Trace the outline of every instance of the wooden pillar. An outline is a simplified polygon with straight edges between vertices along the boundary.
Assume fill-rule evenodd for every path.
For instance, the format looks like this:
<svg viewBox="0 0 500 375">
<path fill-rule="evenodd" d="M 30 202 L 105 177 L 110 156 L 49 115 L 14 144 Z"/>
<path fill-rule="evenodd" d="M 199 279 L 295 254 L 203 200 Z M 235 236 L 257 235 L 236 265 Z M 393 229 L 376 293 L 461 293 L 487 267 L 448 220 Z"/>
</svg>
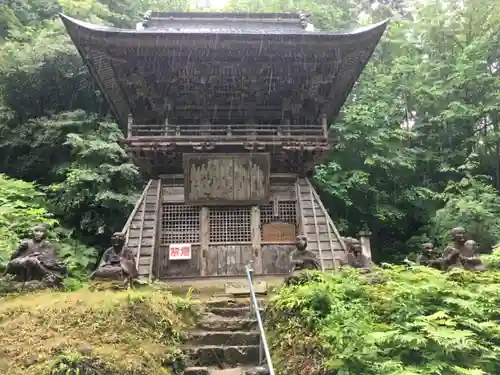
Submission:
<svg viewBox="0 0 500 375">
<path fill-rule="evenodd" d="M 199 264 L 199 268 L 200 276 L 206 276 L 206 271 L 207 257 L 209 249 L 209 211 L 208 207 L 202 207 L 200 210 L 200 243 Z"/>
<path fill-rule="evenodd" d="M 323 135 L 326 139 L 328 136 L 328 127 L 326 114 L 322 114 L 321 119 L 321 123 L 323 131 Z"/>
<path fill-rule="evenodd" d="M 359 231 L 358 235 L 360 239 L 360 242 L 362 250 L 362 255 L 367 259 L 368 263 L 366 266 L 370 265 L 372 262 L 371 246 L 370 239 L 372 233 L 369 230 Z"/>
<path fill-rule="evenodd" d="M 260 227 L 260 210 L 259 206 L 253 206 L 251 210 L 251 218 L 250 222 L 251 226 L 252 246 L 252 249 L 254 261 L 254 270 L 256 274 L 262 274 L 263 270 L 262 259 L 261 234 Z"/>
<path fill-rule="evenodd" d="M 134 122 L 133 117 L 131 113 L 130 112 L 128 116 L 127 127 L 127 132 L 126 136 L 129 137 L 133 136 L 133 126 Z"/>
</svg>

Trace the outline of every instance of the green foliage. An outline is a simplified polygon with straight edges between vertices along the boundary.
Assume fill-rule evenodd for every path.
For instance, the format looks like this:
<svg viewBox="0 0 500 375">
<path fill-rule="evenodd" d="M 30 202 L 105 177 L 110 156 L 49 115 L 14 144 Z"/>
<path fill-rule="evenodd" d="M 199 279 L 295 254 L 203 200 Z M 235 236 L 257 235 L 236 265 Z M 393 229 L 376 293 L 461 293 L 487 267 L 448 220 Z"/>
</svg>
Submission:
<svg viewBox="0 0 500 375">
<path fill-rule="evenodd" d="M 271 300 L 266 317 L 272 349 L 278 373 L 297 374 L 318 374 L 325 373 L 341 375 L 360 374 L 382 375 L 397 374 L 435 374 L 448 375 L 471 374 L 497 374 L 500 370 L 500 313 L 500 272 L 473 273 L 459 270 L 446 274 L 424 267 L 407 268 L 395 266 L 385 269 L 376 269 L 372 275 L 360 275 L 356 270 L 348 270 L 339 274 L 318 274 L 311 280 L 298 286 L 284 288 Z"/>
<path fill-rule="evenodd" d="M 65 261 L 72 279 L 84 279 L 89 268 L 95 263 L 97 254 L 96 250 L 85 246 L 70 238 L 72 233 L 60 227 L 58 222 L 51 213 L 47 210 L 46 197 L 44 193 L 37 190 L 34 184 L 9 178 L 4 175 L 0 175 L 0 269 L 4 268 L 11 254 L 17 247 L 22 239 L 29 238 L 32 229 L 35 225 L 44 224 L 49 230 L 50 239 L 54 244 L 58 252 L 59 257 Z M 71 288 L 76 288 L 74 281 L 70 280 Z"/>
<path fill-rule="evenodd" d="M 500 238 L 500 197 L 494 187 L 490 185 L 486 175 L 486 181 L 477 176 L 469 176 L 457 182 L 451 181 L 445 189 L 442 195 L 445 202 L 445 206 L 437 211 L 435 215 L 431 220 L 434 237 L 438 239 L 438 243 L 443 246 L 451 240 L 450 235 L 452 228 L 459 226 L 466 228 L 469 235 L 473 238 L 481 239 L 481 245 L 483 250 L 489 250 L 494 243 Z"/>
<path fill-rule="evenodd" d="M 45 224 L 51 227 L 58 223 L 47 210 L 44 206 L 44 194 L 36 190 L 34 184 L 22 181 L 11 179 L 4 175 L 0 175 L 0 266 L 4 266 L 10 253 L 16 248 L 22 238 L 26 238 L 29 234 L 31 228 L 38 224 Z"/>
<path fill-rule="evenodd" d="M 61 182 L 50 185 L 48 189 L 48 194 L 56 214 L 65 218 L 65 222 L 77 229 L 79 235 L 89 235 L 98 238 L 103 235 L 103 241 L 107 241 L 111 232 L 119 228 L 124 222 L 138 197 L 135 193 L 140 185 L 139 169 L 128 162 L 128 157 L 118 143 L 123 136 L 119 128 L 113 123 L 99 121 L 95 116 L 88 116 L 81 112 L 74 112 L 61 114 L 49 120 L 57 127 L 66 124 L 74 125 L 80 120 L 79 133 L 66 133 L 66 139 L 62 146 L 66 146 L 69 150 L 70 157 L 73 161 L 67 164 L 63 164 L 54 172 Z"/>
</svg>

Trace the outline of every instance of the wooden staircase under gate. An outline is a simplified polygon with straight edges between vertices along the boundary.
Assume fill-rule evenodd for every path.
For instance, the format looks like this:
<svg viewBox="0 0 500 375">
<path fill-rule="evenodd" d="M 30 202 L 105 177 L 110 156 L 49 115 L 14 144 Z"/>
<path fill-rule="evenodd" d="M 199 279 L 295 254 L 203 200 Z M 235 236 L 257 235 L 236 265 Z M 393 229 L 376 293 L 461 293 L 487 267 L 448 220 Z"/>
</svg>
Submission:
<svg viewBox="0 0 500 375">
<path fill-rule="evenodd" d="M 318 194 L 315 190 L 308 178 L 298 178 L 296 184 L 297 199 L 299 208 L 300 230 L 307 238 L 308 244 L 307 249 L 315 254 L 320 263 L 322 270 L 337 269 L 346 256 L 346 247 L 336 227 L 325 208 Z"/>
<path fill-rule="evenodd" d="M 136 265 L 139 272 L 139 278 L 143 280 L 151 282 L 153 275 L 154 252 L 158 239 L 157 229 L 159 226 L 161 203 L 161 178 L 149 181 L 142 193 L 127 221 L 123 229 L 126 234 L 126 244 L 136 257 Z"/>
</svg>

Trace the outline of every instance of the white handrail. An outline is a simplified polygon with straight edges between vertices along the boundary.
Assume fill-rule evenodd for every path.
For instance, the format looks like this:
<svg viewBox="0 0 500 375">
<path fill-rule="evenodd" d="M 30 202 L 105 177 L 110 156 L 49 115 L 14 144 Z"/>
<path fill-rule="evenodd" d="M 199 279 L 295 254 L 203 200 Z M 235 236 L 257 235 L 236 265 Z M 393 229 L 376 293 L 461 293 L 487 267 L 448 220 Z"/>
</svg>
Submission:
<svg viewBox="0 0 500 375">
<path fill-rule="evenodd" d="M 266 358 L 267 363 L 269 372 L 269 375 L 275 375 L 267 342 L 263 326 L 262 317 L 261 319 L 260 311 L 254 289 L 253 283 L 253 279 L 252 274 L 253 274 L 253 270 L 250 265 L 246 265 L 245 268 L 246 273 L 249 284 L 250 292 L 253 308 L 255 310 L 256 316 L 261 338 L 261 343 L 263 347 Z"/>
</svg>

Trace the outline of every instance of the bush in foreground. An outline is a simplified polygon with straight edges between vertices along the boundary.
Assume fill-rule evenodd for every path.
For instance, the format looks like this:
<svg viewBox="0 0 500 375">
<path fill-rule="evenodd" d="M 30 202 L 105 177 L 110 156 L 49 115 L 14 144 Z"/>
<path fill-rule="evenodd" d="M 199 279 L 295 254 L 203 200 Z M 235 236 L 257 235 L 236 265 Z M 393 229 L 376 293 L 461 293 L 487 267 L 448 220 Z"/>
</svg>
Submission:
<svg viewBox="0 0 500 375">
<path fill-rule="evenodd" d="M 267 320 L 270 330 L 269 339 L 277 372 L 282 374 L 393 375 L 433 374 L 440 375 L 487 375 L 500 373 L 500 272 L 493 270 L 483 273 L 464 272 L 459 270 L 444 274 L 432 269 L 421 267 L 388 266 L 384 269 L 376 269 L 372 275 L 361 275 L 354 270 L 348 270 L 340 274 L 309 274 L 303 284 L 282 289 L 270 302 Z M 492 257 L 498 257 L 500 253 L 495 253 Z"/>
<path fill-rule="evenodd" d="M 19 297 L 0 299 L 0 373 L 15 375 L 160 375 L 170 373 L 164 366 L 166 361 L 179 355 L 177 347 L 182 333 L 194 316 L 192 306 L 189 300 L 181 299 L 164 292 L 145 291 L 139 292 L 91 292 L 86 289 L 71 293 L 59 293 L 47 292 Z"/>
</svg>

